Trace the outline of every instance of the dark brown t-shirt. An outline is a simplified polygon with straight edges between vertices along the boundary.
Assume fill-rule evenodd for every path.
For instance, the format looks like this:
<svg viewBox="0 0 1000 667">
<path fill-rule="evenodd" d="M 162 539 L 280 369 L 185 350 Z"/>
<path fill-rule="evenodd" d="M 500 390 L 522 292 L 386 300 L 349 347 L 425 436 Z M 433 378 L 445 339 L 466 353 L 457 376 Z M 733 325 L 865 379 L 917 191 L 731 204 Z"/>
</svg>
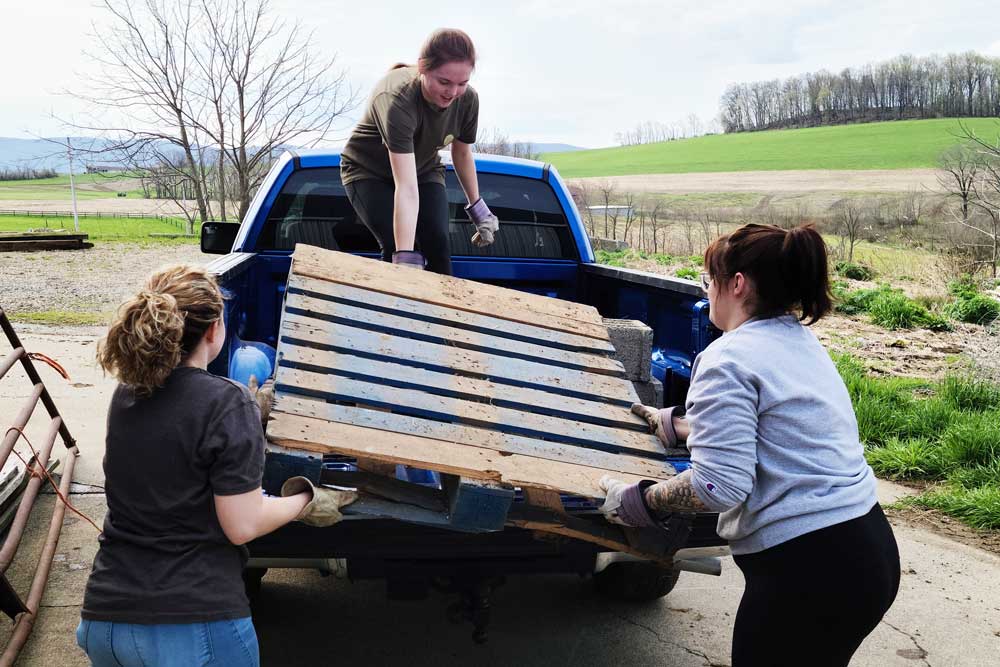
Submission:
<svg viewBox="0 0 1000 667">
<path fill-rule="evenodd" d="M 456 139 L 469 144 L 475 143 L 477 131 L 479 105 L 477 93 L 470 87 L 446 109 L 440 109 L 426 101 L 422 93 L 417 67 L 403 67 L 391 71 L 377 83 L 367 105 L 366 112 L 357 125 L 341 154 L 341 176 L 344 183 L 365 179 L 393 180 L 388 153 L 414 153 L 419 183 L 434 182 L 444 184 L 444 168 L 437 152 Z"/>
<path fill-rule="evenodd" d="M 233 495 L 252 491 L 261 485 L 264 461 L 264 438 L 258 406 L 244 386 L 194 367 L 176 368 L 162 387 L 146 398 L 138 398 L 129 387 L 117 386 L 109 408 L 104 466 L 108 509 L 98 551 L 85 593 L 82 615 L 84 619 L 134 623 L 191 623 L 247 617 L 251 614 L 241 575 L 248 550 L 228 541 L 215 514 L 214 495 Z"/>
</svg>

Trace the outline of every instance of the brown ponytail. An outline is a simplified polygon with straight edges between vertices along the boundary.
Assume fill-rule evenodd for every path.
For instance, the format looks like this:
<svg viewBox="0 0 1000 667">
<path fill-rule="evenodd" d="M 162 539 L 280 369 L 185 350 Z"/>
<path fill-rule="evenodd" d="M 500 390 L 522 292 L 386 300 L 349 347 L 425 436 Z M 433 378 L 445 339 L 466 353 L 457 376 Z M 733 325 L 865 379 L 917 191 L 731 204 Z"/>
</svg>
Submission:
<svg viewBox="0 0 1000 667">
<path fill-rule="evenodd" d="M 162 268 L 150 275 L 143 290 L 120 306 L 105 338 L 98 343 L 97 356 L 98 364 L 122 383 L 131 386 L 139 395 L 147 396 L 164 383 L 169 375 L 198 344 L 211 324 L 223 316 L 223 298 L 214 276 L 203 268 L 185 265 Z"/>
<path fill-rule="evenodd" d="M 750 279 L 754 292 L 751 307 L 752 315 L 760 317 L 769 317 L 800 310 L 799 319 L 814 323 L 830 312 L 832 305 L 832 296 L 830 292 L 826 246 L 821 236 L 811 224 L 786 230 L 770 225 L 749 224 L 715 240 L 705 252 L 705 266 L 713 280 L 725 284 L 737 273 L 741 273 Z"/>
<path fill-rule="evenodd" d="M 450 62 L 468 62 L 474 69 L 476 62 L 476 52 L 471 38 L 463 31 L 456 29 L 439 29 L 430 35 L 423 46 L 417 64 L 419 72 L 426 73 Z"/>
</svg>

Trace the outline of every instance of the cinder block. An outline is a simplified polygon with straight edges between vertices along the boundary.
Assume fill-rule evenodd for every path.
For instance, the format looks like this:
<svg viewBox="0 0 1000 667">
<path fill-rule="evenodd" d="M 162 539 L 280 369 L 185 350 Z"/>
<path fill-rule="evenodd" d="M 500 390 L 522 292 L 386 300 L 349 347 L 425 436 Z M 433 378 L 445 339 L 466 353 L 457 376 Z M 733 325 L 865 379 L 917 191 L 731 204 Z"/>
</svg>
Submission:
<svg viewBox="0 0 1000 667">
<path fill-rule="evenodd" d="M 646 382 L 633 381 L 633 385 L 640 399 L 643 404 L 659 408 L 664 407 L 663 402 L 664 395 L 663 384 L 655 377 Z"/>
<path fill-rule="evenodd" d="M 627 379 L 634 381 L 645 382 L 650 380 L 651 359 L 653 336 L 653 330 L 639 320 L 603 319 L 609 334 L 610 340 L 616 351 L 615 358 L 622 363 L 625 369 Z"/>
</svg>

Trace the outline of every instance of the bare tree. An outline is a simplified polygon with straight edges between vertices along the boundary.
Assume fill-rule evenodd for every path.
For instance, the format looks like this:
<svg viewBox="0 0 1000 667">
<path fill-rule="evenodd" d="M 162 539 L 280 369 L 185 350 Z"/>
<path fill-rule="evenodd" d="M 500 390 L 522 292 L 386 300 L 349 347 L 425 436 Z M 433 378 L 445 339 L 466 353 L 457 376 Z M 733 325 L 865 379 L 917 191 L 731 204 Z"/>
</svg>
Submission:
<svg viewBox="0 0 1000 667">
<path fill-rule="evenodd" d="M 625 213 L 623 240 L 627 243 L 631 245 L 630 238 L 630 232 L 635 219 L 635 214 L 636 194 L 630 191 L 625 193 L 624 199 Z"/>
<path fill-rule="evenodd" d="M 102 150 L 130 169 L 172 171 L 174 178 L 191 182 L 196 210 L 189 214 L 189 232 L 195 219 L 211 219 L 216 201 L 225 215 L 225 201 L 232 200 L 241 219 L 276 153 L 289 146 L 311 146 L 326 138 L 354 100 L 334 59 L 317 59 L 313 54 L 312 35 L 273 16 L 268 0 L 143 0 L 139 2 L 103 0 L 102 5 L 110 17 L 110 25 L 94 36 L 96 46 L 90 56 L 101 68 L 75 95 L 91 103 L 96 110 L 93 121 L 75 126 L 100 133 L 110 140 Z"/>
<path fill-rule="evenodd" d="M 532 160 L 537 160 L 539 155 L 531 143 L 511 141 L 506 133 L 498 129 L 494 128 L 486 131 L 480 131 L 474 150 L 479 153 L 501 155 Z"/>
<path fill-rule="evenodd" d="M 609 227 L 611 202 L 618 193 L 613 181 L 605 180 L 598 185 L 598 190 L 604 205 L 604 238 L 612 238 L 609 234 Z M 616 222 L 617 218 L 617 213 L 613 221 Z"/>
<path fill-rule="evenodd" d="M 847 250 L 846 257 L 848 262 L 853 262 L 853 254 L 855 246 L 863 231 L 863 209 L 859 202 L 849 198 L 844 198 L 834 204 L 834 218 L 837 231 L 847 243 Z"/>
<path fill-rule="evenodd" d="M 938 159 L 938 182 L 949 197 L 959 199 L 962 221 L 966 223 L 969 219 L 971 200 L 975 193 L 974 187 L 980 168 L 981 159 L 977 151 L 968 143 L 955 145 L 942 153 Z"/>
</svg>

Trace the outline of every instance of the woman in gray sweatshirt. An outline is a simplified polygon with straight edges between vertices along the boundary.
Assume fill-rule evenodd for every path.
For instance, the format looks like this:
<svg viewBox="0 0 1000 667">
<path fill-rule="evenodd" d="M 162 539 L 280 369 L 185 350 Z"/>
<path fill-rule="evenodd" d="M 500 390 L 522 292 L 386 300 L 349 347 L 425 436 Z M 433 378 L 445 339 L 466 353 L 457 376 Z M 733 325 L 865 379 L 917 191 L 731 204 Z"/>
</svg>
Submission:
<svg viewBox="0 0 1000 667">
<path fill-rule="evenodd" d="M 748 225 L 718 239 L 706 250 L 704 283 L 709 296 L 711 321 L 725 333 L 696 358 L 685 406 L 660 411 L 637 405 L 633 410 L 649 419 L 655 432 L 670 445 L 684 438 L 691 453 L 691 468 L 666 482 L 629 485 L 606 477 L 601 483 L 608 496 L 602 509 L 610 520 L 632 526 L 656 526 L 671 512 L 719 511 L 718 534 L 729 542 L 736 563 L 746 578 L 746 588 L 735 620 L 732 665 L 845 665 L 892 604 L 899 586 L 899 556 L 893 533 L 877 502 L 875 477 L 866 462 L 849 394 L 828 354 L 804 323 L 813 324 L 831 310 L 826 249 L 822 238 L 810 225 L 789 230 L 763 225 Z"/>
</svg>

